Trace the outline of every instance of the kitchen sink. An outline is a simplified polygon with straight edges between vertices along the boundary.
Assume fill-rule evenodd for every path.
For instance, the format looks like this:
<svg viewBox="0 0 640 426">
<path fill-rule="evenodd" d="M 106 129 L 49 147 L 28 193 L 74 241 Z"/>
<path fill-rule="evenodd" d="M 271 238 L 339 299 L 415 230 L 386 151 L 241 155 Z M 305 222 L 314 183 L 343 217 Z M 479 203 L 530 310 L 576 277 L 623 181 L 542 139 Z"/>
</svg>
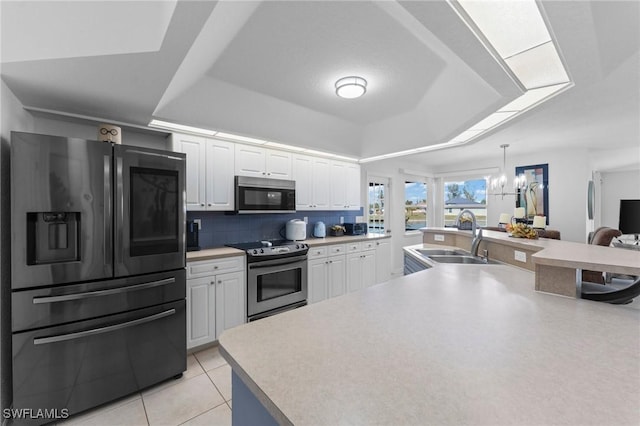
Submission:
<svg viewBox="0 0 640 426">
<path fill-rule="evenodd" d="M 486 260 L 482 258 L 471 256 L 467 254 L 463 255 L 431 255 L 427 258 L 438 263 L 464 264 L 498 264 L 500 263 L 492 260 Z"/>
<path fill-rule="evenodd" d="M 451 256 L 451 255 L 456 256 L 469 256 L 470 253 L 462 250 L 450 249 L 417 249 L 416 251 L 422 255 L 427 257 L 435 255 L 442 256 L 442 255 Z"/>
</svg>

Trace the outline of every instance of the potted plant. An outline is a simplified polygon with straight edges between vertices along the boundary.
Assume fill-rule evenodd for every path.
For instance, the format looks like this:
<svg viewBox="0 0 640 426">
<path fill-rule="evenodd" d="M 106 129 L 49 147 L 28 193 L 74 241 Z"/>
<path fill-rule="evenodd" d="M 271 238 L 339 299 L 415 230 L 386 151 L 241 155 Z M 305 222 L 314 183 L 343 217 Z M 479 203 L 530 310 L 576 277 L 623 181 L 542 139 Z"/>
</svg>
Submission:
<svg viewBox="0 0 640 426">
<path fill-rule="evenodd" d="M 344 226 L 340 225 L 332 225 L 329 230 L 330 235 L 333 236 L 342 236 L 346 230 Z"/>
</svg>

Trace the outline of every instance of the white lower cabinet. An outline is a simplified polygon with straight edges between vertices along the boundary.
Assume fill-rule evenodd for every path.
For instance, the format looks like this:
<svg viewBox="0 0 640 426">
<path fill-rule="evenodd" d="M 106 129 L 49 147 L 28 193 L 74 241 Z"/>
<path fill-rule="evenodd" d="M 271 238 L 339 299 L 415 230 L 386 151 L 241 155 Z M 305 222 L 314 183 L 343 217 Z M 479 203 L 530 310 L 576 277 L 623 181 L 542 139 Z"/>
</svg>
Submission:
<svg viewBox="0 0 640 426">
<path fill-rule="evenodd" d="M 390 238 L 377 240 L 375 242 L 376 259 L 375 264 L 376 283 L 382 283 L 391 279 L 392 259 L 391 240 Z"/>
<path fill-rule="evenodd" d="M 226 258 L 217 260 L 189 262 L 187 266 L 187 348 L 191 348 L 215 341 L 223 331 L 246 322 L 246 304 L 244 260 L 244 256 L 240 257 Z"/>
<path fill-rule="evenodd" d="M 308 264 L 308 292 L 307 303 L 312 304 L 330 298 L 339 296 L 346 293 L 346 259 L 344 254 L 345 250 L 345 245 L 334 245 L 312 248 L 310 249 L 308 255 L 309 259 Z"/>
<path fill-rule="evenodd" d="M 378 270 L 384 273 L 385 269 L 377 267 L 380 262 L 390 265 L 390 246 L 387 240 L 378 245 L 381 240 L 371 240 L 344 244 L 329 245 L 318 247 L 311 247 L 308 253 L 308 303 L 312 304 L 329 298 L 339 296 L 348 292 L 354 292 L 386 280 L 378 278 Z M 383 273 L 381 277 L 386 277 Z"/>
<path fill-rule="evenodd" d="M 347 271 L 348 269 L 347 277 L 348 291 L 353 292 L 370 286 L 376 284 L 376 254 L 375 250 L 364 250 L 350 253 L 347 257 Z"/>
</svg>

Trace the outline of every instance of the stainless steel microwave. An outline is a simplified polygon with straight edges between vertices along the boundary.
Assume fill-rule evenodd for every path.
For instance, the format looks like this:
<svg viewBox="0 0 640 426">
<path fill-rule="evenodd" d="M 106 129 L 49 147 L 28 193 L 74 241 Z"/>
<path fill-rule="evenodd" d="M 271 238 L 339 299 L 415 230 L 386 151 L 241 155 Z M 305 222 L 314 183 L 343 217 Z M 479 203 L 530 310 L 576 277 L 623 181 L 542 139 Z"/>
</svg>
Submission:
<svg viewBox="0 0 640 426">
<path fill-rule="evenodd" d="M 240 214 L 255 213 L 290 213 L 295 212 L 295 181 L 287 180 L 264 178 L 240 176 L 235 176 L 235 212 Z"/>
</svg>

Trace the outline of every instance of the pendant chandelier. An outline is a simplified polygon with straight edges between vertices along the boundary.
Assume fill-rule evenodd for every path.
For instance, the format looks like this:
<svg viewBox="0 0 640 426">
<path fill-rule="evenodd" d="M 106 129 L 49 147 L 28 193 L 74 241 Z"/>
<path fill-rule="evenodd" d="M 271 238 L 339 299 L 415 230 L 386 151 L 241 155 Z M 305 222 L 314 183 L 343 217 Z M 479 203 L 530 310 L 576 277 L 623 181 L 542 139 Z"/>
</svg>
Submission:
<svg viewBox="0 0 640 426">
<path fill-rule="evenodd" d="M 505 195 L 517 195 L 519 190 L 526 188 L 527 184 L 527 180 L 525 175 L 521 174 L 515 177 L 511 185 L 508 185 L 508 180 L 506 174 L 506 150 L 509 146 L 509 144 L 503 144 L 499 146 L 503 149 L 503 164 L 500 176 L 489 178 L 490 187 L 492 195 L 500 195 L 503 199 Z M 507 192 L 511 189 L 514 192 Z"/>
</svg>

